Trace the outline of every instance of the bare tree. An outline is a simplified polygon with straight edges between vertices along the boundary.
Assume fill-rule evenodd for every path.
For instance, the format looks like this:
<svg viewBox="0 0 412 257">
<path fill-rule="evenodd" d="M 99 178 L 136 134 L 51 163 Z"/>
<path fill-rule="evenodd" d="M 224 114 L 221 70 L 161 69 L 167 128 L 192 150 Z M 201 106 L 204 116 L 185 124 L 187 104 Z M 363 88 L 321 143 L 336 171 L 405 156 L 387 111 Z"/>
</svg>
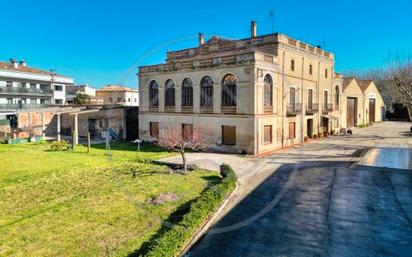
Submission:
<svg viewBox="0 0 412 257">
<path fill-rule="evenodd" d="M 185 153 L 187 149 L 197 150 L 204 146 L 206 142 L 206 136 L 200 128 L 194 128 L 190 126 L 180 128 L 176 126 L 161 129 L 158 140 L 157 139 L 156 144 L 163 148 L 172 151 L 179 152 L 182 158 L 183 167 L 183 171 L 186 175 L 187 169 L 187 162 Z"/>
</svg>

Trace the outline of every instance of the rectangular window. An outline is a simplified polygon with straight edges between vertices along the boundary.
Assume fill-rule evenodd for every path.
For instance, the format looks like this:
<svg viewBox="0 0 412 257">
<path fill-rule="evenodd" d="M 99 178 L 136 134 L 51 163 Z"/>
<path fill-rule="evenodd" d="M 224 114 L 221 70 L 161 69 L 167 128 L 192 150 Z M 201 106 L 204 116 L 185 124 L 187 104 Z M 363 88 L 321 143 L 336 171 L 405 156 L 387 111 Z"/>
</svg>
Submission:
<svg viewBox="0 0 412 257">
<path fill-rule="evenodd" d="M 313 100 L 313 89 L 308 89 L 308 105 L 311 109 L 312 108 Z"/>
<path fill-rule="evenodd" d="M 55 99 L 55 104 L 58 105 L 62 105 L 63 104 L 63 100 L 61 99 Z"/>
<path fill-rule="evenodd" d="M 7 104 L 13 104 L 13 98 L 7 98 Z"/>
<path fill-rule="evenodd" d="M 328 78 L 328 69 L 325 69 L 325 78 Z"/>
<path fill-rule="evenodd" d="M 27 99 L 25 98 L 21 98 L 21 104 L 26 104 L 27 103 Z"/>
<path fill-rule="evenodd" d="M 150 137 L 153 139 L 158 139 L 159 137 L 159 122 L 150 122 Z"/>
<path fill-rule="evenodd" d="M 132 99 L 128 98 L 128 102 L 131 102 L 131 100 Z"/>
<path fill-rule="evenodd" d="M 112 104 L 113 100 L 110 96 L 109 101 L 110 104 L 111 102 Z"/>
<path fill-rule="evenodd" d="M 55 85 L 55 91 L 63 91 L 63 86 L 61 85 Z"/>
<path fill-rule="evenodd" d="M 192 139 L 193 131 L 193 125 L 191 124 L 182 124 L 182 137 L 184 141 L 190 141 Z"/>
<path fill-rule="evenodd" d="M 291 60 L 291 71 L 294 71 L 295 69 L 295 64 L 294 60 Z"/>
<path fill-rule="evenodd" d="M 264 144 L 271 144 L 272 142 L 272 126 L 270 125 L 265 125 L 264 128 Z"/>
<path fill-rule="evenodd" d="M 30 83 L 30 89 L 36 89 L 36 84 L 34 83 Z"/>
<path fill-rule="evenodd" d="M 290 104 L 293 105 L 295 104 L 296 100 L 296 89 L 292 87 L 290 89 Z"/>
<path fill-rule="evenodd" d="M 117 98 L 117 102 L 122 102 L 122 98 Z"/>
<path fill-rule="evenodd" d="M 35 98 L 31 98 L 30 100 L 30 104 L 36 104 L 37 103 L 37 99 Z"/>
<path fill-rule="evenodd" d="M 311 63 L 309 66 L 309 75 L 312 75 L 313 73 L 313 67 Z"/>
<path fill-rule="evenodd" d="M 295 132 L 296 126 L 295 127 L 296 123 L 294 122 L 289 122 L 289 133 L 288 138 L 290 139 L 294 139 L 296 136 L 296 130 Z"/>
<path fill-rule="evenodd" d="M 324 91 L 324 103 L 326 107 L 328 104 L 328 91 Z"/>
<path fill-rule="evenodd" d="M 12 87 L 13 83 L 12 81 L 6 81 L 6 86 L 8 87 Z"/>
<path fill-rule="evenodd" d="M 222 144 L 227 145 L 235 145 L 236 143 L 236 127 L 234 126 L 222 126 Z"/>
</svg>

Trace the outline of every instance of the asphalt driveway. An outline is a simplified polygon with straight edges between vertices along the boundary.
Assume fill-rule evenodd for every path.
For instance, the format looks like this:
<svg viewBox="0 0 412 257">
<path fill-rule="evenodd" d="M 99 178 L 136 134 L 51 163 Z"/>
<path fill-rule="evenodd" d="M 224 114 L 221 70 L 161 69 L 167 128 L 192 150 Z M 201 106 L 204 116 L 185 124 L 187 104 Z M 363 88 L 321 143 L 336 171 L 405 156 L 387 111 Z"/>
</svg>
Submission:
<svg viewBox="0 0 412 257">
<path fill-rule="evenodd" d="M 219 220 L 192 248 L 187 255 L 191 257 L 230 257 L 300 256 L 412 256 L 412 171 L 408 170 L 352 165 L 360 159 L 356 157 L 366 148 L 389 143 L 394 147 L 402 143 L 402 147 L 410 147 L 410 135 L 403 135 L 402 131 L 410 129 L 408 124 L 385 123 L 357 132 L 355 137 L 333 139 L 307 145 L 270 156 L 261 161 L 265 164 L 278 165 L 276 171 L 271 173 L 248 192 L 232 204 Z M 247 185 L 248 178 L 243 180 L 243 186 Z"/>
</svg>

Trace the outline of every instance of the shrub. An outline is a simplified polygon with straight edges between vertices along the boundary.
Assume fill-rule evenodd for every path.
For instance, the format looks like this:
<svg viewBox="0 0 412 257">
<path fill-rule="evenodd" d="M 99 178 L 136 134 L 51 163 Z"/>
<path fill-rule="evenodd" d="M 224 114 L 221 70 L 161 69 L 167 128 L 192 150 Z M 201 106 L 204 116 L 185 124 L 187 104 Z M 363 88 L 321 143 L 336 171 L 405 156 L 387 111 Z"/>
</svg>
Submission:
<svg viewBox="0 0 412 257">
<path fill-rule="evenodd" d="M 313 134 L 312 137 L 313 139 L 317 139 L 318 135 L 317 134 Z"/>
<path fill-rule="evenodd" d="M 221 181 L 221 182 L 210 187 L 202 193 L 200 197 L 190 206 L 189 212 L 184 215 L 181 221 L 152 242 L 147 253 L 143 256 L 149 257 L 178 256 L 193 235 L 210 216 L 229 193 L 233 191 L 235 187 L 237 178 L 233 170 L 229 165 L 223 164 L 221 167 L 221 173 L 226 175 Z"/>
<path fill-rule="evenodd" d="M 70 147 L 70 146 L 67 141 L 63 140 L 59 142 L 57 141 L 52 143 L 50 147 L 51 150 L 54 151 L 65 151 L 71 148 Z"/>
<path fill-rule="evenodd" d="M 305 143 L 306 142 L 310 139 L 306 136 L 304 138 Z"/>
</svg>

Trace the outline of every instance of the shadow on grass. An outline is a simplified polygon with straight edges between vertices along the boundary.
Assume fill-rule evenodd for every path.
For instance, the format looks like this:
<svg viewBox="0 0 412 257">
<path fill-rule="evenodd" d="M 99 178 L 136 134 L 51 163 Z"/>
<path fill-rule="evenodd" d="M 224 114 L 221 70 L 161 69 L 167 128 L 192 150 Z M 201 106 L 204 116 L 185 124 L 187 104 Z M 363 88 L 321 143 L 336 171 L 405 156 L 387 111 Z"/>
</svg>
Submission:
<svg viewBox="0 0 412 257">
<path fill-rule="evenodd" d="M 171 228 L 170 224 L 176 224 L 180 222 L 185 214 L 187 214 L 190 210 L 191 204 L 195 202 L 197 198 L 194 199 L 189 201 L 179 206 L 176 211 L 170 214 L 168 218 L 164 221 L 160 229 L 147 241 L 143 243 L 141 247 L 128 255 L 128 257 L 132 257 L 145 256 L 148 252 L 150 250 L 150 246 L 154 243 L 156 239 L 160 238 L 163 234 L 170 230 Z"/>
<path fill-rule="evenodd" d="M 137 144 L 128 142 L 120 141 L 113 141 L 109 144 L 112 150 L 123 151 L 137 151 Z M 165 150 L 155 145 L 146 143 L 144 143 L 140 145 L 140 151 L 143 152 L 165 152 Z M 95 144 L 90 147 L 93 149 L 97 149 L 102 150 L 106 149 L 106 144 L 104 143 L 98 143 L 100 144 Z"/>
</svg>

